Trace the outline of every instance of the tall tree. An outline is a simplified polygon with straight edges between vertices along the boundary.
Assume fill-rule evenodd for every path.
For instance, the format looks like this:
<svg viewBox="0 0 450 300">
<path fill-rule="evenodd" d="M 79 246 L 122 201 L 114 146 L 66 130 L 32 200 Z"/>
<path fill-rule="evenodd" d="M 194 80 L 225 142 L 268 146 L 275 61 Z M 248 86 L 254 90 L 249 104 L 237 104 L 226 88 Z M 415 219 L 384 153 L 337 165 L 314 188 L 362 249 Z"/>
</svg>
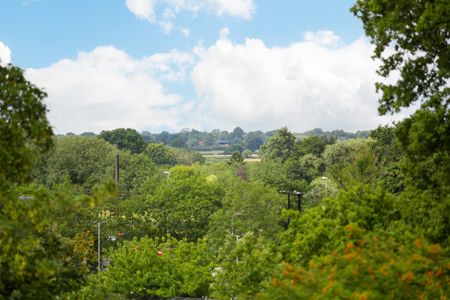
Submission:
<svg viewBox="0 0 450 300">
<path fill-rule="evenodd" d="M 47 94 L 26 80 L 21 69 L 10 65 L 4 67 L 0 65 L 0 181 L 6 180 L 14 182 L 23 182 L 30 178 L 34 160 L 37 153 L 36 149 L 43 150 L 49 149 L 52 144 L 52 130 L 46 118 L 46 108 L 43 101 Z"/>
<path fill-rule="evenodd" d="M 105 141 L 100 139 L 77 136 L 70 136 L 66 137 L 61 137 L 56 139 L 55 147 L 39 165 L 39 170 L 35 171 L 37 179 L 51 187 L 56 184 L 60 184 L 67 180 L 72 184 L 83 187 L 85 191 L 90 191 L 94 184 L 99 183 L 107 179 L 111 179 L 113 175 L 114 157 L 115 148 Z"/>
<path fill-rule="evenodd" d="M 389 77 L 394 72 L 400 71 L 400 76 L 395 83 L 377 83 L 377 89 L 382 91 L 379 110 L 383 114 L 387 112 L 397 112 L 403 107 L 407 107 L 416 101 L 422 101 L 426 107 L 438 108 L 443 105 L 447 107 L 450 91 L 448 80 L 450 76 L 450 50 L 449 46 L 450 32 L 450 3 L 445 0 L 426 1 L 422 0 L 400 0 L 396 1 L 382 0 L 358 0 L 351 11 L 362 20 L 366 34 L 370 37 L 375 48 L 373 57 L 381 61 L 378 73 L 384 77 Z"/>
<path fill-rule="evenodd" d="M 155 164 L 161 164 L 174 165 L 178 162 L 177 161 L 175 154 L 169 147 L 160 144 L 156 144 L 150 143 L 152 144 L 149 144 L 145 147 L 144 154 L 150 158 Z"/>
<path fill-rule="evenodd" d="M 264 143 L 265 137 L 264 138 L 264 133 L 260 131 L 256 131 L 254 132 L 249 132 L 245 135 L 244 139 L 246 147 L 251 150 L 254 151 L 258 150 Z"/>
<path fill-rule="evenodd" d="M 301 142 L 299 146 L 299 151 L 302 155 L 311 154 L 316 155 L 314 156 L 320 157 L 323 153 L 327 144 L 333 144 L 337 141 L 335 137 L 320 136 L 310 136 L 301 141 Z"/>
<path fill-rule="evenodd" d="M 296 139 L 294 135 L 285 127 L 278 130 L 275 135 L 271 136 L 267 143 L 262 146 L 261 151 L 261 157 L 264 159 L 278 161 L 283 163 L 296 153 Z"/>
<path fill-rule="evenodd" d="M 411 224 L 415 225 L 418 229 L 427 228 L 424 233 L 435 241 L 442 241 L 447 239 L 450 233 L 450 220 L 448 214 L 450 207 L 450 138 L 450 83 L 450 2 L 445 0 L 400 0 L 396 1 L 382 0 L 358 0 L 351 11 L 363 21 L 365 31 L 375 46 L 374 57 L 381 62 L 378 72 L 381 76 L 392 79 L 393 75 L 398 79 L 392 83 L 377 83 L 377 90 L 382 92 L 379 110 L 381 114 L 396 112 L 416 102 L 422 102 L 421 108 L 397 126 L 396 134 L 405 157 L 402 164 L 405 171 L 405 182 L 407 186 L 405 197 L 405 216 L 409 216 Z"/>
<path fill-rule="evenodd" d="M 145 142 L 143 137 L 136 130 L 128 128 L 127 129 L 123 128 L 113 129 L 115 130 L 106 131 L 102 131 L 99 136 L 101 138 L 113 145 L 116 145 L 119 149 L 124 150 L 128 150 L 134 153 L 140 153 L 144 150 L 145 146 Z"/>
</svg>

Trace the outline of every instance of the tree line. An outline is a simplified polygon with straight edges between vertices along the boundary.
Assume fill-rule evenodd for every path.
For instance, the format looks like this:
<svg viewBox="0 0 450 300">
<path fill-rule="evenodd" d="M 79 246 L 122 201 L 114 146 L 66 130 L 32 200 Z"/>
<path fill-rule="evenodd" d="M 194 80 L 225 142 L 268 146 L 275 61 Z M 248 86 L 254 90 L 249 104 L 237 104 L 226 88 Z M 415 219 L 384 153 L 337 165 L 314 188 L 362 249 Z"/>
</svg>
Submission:
<svg viewBox="0 0 450 300">
<path fill-rule="evenodd" d="M 225 130 L 215 129 L 210 132 L 203 131 L 199 131 L 195 129 L 184 129 L 177 133 L 170 133 L 166 131 L 159 133 L 152 133 L 145 131 L 139 133 L 137 130 L 129 128 L 119 128 L 112 130 L 108 130 L 102 131 L 99 135 L 92 132 L 83 132 L 79 136 L 90 137 L 100 137 L 119 147 L 119 149 L 127 149 L 135 153 L 142 152 L 146 144 L 160 144 L 175 148 L 183 148 L 195 151 L 221 150 L 228 154 L 236 152 L 242 153 L 247 150 L 253 152 L 258 151 L 263 144 L 273 135 L 276 133 L 276 130 L 265 132 L 259 130 L 255 131 L 245 132 L 241 127 L 236 127 L 230 132 Z M 332 138 L 339 140 L 358 138 L 367 138 L 370 134 L 370 130 L 361 130 L 354 133 L 341 130 L 323 131 L 320 127 L 300 133 L 293 133 L 300 140 L 312 136 Z M 75 136 L 75 134 L 69 132 L 64 136 Z M 61 137 L 65 135 L 57 135 Z"/>
</svg>

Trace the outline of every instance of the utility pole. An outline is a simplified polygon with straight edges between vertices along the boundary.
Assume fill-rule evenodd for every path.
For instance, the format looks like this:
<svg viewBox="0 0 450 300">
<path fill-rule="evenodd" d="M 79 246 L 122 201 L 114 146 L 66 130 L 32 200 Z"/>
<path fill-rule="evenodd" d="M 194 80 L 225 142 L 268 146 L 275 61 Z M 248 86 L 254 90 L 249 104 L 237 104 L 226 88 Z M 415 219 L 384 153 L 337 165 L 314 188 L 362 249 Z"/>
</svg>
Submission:
<svg viewBox="0 0 450 300">
<path fill-rule="evenodd" d="M 100 232 L 101 228 L 101 223 L 99 222 L 97 223 L 98 237 L 98 270 L 100 273 L 101 269 L 101 236 Z"/>
<path fill-rule="evenodd" d="M 115 181 L 118 187 L 119 183 L 119 174 L 120 170 L 119 159 L 119 154 L 116 154 L 115 159 Z"/>
<path fill-rule="evenodd" d="M 289 191 L 280 191 L 281 194 L 287 194 L 288 196 L 287 210 L 288 209 L 292 208 L 291 207 L 291 192 Z M 285 227 L 286 231 L 288 227 L 290 222 L 290 218 L 289 216 L 286 224 Z"/>
</svg>

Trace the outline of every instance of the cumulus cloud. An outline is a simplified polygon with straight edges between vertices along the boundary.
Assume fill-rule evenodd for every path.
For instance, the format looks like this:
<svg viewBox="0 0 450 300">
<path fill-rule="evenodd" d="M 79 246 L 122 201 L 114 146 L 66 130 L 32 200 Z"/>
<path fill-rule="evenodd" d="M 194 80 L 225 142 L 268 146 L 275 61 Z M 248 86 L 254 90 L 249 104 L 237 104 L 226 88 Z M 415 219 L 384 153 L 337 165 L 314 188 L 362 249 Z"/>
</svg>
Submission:
<svg viewBox="0 0 450 300">
<path fill-rule="evenodd" d="M 217 42 L 209 46 L 198 45 L 189 53 L 174 51 L 156 54 L 140 59 L 132 58 L 125 52 L 111 46 L 97 47 L 93 51 L 80 53 L 75 59 L 62 60 L 46 68 L 26 70 L 26 77 L 37 85 L 45 88 L 49 96 L 46 102 L 49 109 L 49 118 L 58 133 L 92 131 L 125 127 L 154 131 L 192 128 L 209 130 L 214 128 L 231 129 L 240 125 L 246 130 L 271 130 L 285 126 L 297 132 L 319 127 L 326 130 L 341 129 L 352 131 L 375 128 L 381 123 L 392 122 L 392 117 L 379 117 L 377 113 L 378 97 L 373 84 L 378 80 L 376 73 L 377 65 L 370 59 L 373 49 L 365 39 L 361 38 L 349 44 L 342 44 L 338 36 L 331 32 L 306 33 L 303 40 L 284 47 L 269 47 L 260 39 L 247 39 L 241 43 L 234 43 L 229 40 L 230 31 L 224 27 Z M 174 86 L 195 95 L 192 100 L 170 90 Z M 398 120 L 405 115 L 397 115 Z"/>
<path fill-rule="evenodd" d="M 129 10 L 137 17 L 148 21 L 153 22 L 155 18 L 155 14 L 154 7 L 156 3 L 155 0 L 126 0 L 126 5 Z"/>
<path fill-rule="evenodd" d="M 11 51 L 5 44 L 0 41 L 0 65 L 4 66 L 10 63 L 11 61 Z"/>
<path fill-rule="evenodd" d="M 195 15 L 201 11 L 209 12 L 220 16 L 227 15 L 244 19 L 251 19 L 255 11 L 255 4 L 254 0 L 159 0 L 126 0 L 125 2 L 128 9 L 137 17 L 153 23 L 158 24 L 162 31 L 166 33 L 170 33 L 175 29 L 185 36 L 189 36 L 189 32 L 186 28 L 174 25 L 174 21 L 180 11 L 185 11 L 193 13 Z M 156 11 L 162 11 L 158 15 Z"/>
<path fill-rule="evenodd" d="M 228 14 L 232 16 L 236 16 L 241 17 L 247 19 L 251 18 L 255 10 L 255 4 L 253 0 L 213 0 L 212 3 L 215 7 L 216 11 L 219 15 Z"/>
<path fill-rule="evenodd" d="M 324 30 L 320 30 L 322 31 L 314 32 L 306 32 L 304 35 L 304 40 L 316 44 L 324 46 L 337 46 L 340 40 L 340 37 L 333 32 L 332 31 Z"/>
<path fill-rule="evenodd" d="M 305 34 L 305 40 L 294 43 L 286 47 L 268 47 L 261 39 L 247 39 L 241 44 L 234 44 L 227 38 L 229 30 L 225 29 L 221 31 L 221 38 L 213 45 L 206 49 L 198 50 L 200 57 L 191 75 L 199 100 L 200 110 L 204 112 L 203 122 L 213 127 L 231 128 L 237 124 L 249 129 L 262 129 L 267 130 L 285 126 L 298 131 L 314 128 L 355 130 L 375 128 L 378 124 L 392 121 L 389 117 L 381 117 L 377 116 L 378 97 L 375 92 L 374 84 L 378 79 L 375 72 L 377 66 L 370 58 L 373 50 L 372 46 L 363 38 L 347 45 L 338 46 L 339 37 L 328 31 Z"/>
<path fill-rule="evenodd" d="M 61 133 L 70 132 L 97 131 L 121 127 L 129 127 L 138 129 L 167 127 L 176 130 L 183 127 L 179 124 L 184 121 L 183 112 L 190 107 L 182 103 L 182 97 L 166 90 L 163 83 L 182 81 L 185 76 L 187 66 L 193 63 L 190 56 L 176 51 L 153 55 L 140 60 L 134 59 L 124 52 L 111 46 L 98 47 L 91 52 L 81 53 L 73 60 L 62 60 L 47 68 L 39 69 L 27 69 L 26 74 L 27 78 L 40 87 L 44 87 L 49 96 L 46 102 L 49 112 L 48 117 L 57 132 Z"/>
</svg>

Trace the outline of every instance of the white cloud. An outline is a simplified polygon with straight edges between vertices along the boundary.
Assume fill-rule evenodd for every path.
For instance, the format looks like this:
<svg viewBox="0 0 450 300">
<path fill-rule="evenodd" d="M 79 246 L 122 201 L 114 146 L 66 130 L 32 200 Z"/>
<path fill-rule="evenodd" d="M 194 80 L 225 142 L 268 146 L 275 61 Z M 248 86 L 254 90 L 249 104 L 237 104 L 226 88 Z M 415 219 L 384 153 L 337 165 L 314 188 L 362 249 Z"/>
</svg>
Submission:
<svg viewBox="0 0 450 300">
<path fill-rule="evenodd" d="M 337 46 L 340 40 L 340 37 L 333 32 L 332 31 L 324 30 L 320 30 L 322 31 L 314 32 L 305 32 L 304 37 L 305 41 L 308 41 L 319 45 L 326 46 Z"/>
<path fill-rule="evenodd" d="M 4 66 L 10 63 L 11 61 L 11 51 L 5 44 L 0 41 L 0 65 Z"/>
<path fill-rule="evenodd" d="M 222 15 L 227 14 L 233 16 L 240 17 L 246 19 L 250 19 L 255 11 L 255 5 L 254 0 L 209 0 L 208 3 L 215 11 L 218 15 Z"/>
<path fill-rule="evenodd" d="M 154 11 L 156 3 L 155 0 L 126 0 L 126 5 L 129 10 L 135 15 L 139 18 L 152 22 L 155 20 L 155 11 Z"/>
<path fill-rule="evenodd" d="M 181 122 L 185 122 L 182 114 L 188 105 L 182 103 L 182 97 L 167 91 L 162 84 L 167 81 L 179 81 L 184 79 L 187 65 L 192 64 L 191 56 L 177 52 L 158 54 L 139 60 L 134 59 L 122 51 L 110 46 L 105 47 L 98 47 L 91 52 L 79 54 L 75 60 L 62 60 L 47 68 L 41 69 L 27 69 L 26 77 L 38 86 L 45 88 L 49 96 L 46 103 L 50 111 L 48 116 L 57 133 L 92 131 L 98 132 L 105 129 L 111 129 L 121 127 L 129 127 L 138 129 L 167 127 L 176 130 L 182 128 Z"/>
<path fill-rule="evenodd" d="M 158 0 L 126 0 L 125 2 L 128 9 L 139 18 L 158 25 L 164 33 L 170 33 L 175 29 L 185 36 L 188 36 L 186 29 L 175 25 L 174 21 L 179 13 L 182 11 L 192 12 L 195 16 L 199 11 L 204 11 L 221 16 L 226 15 L 246 19 L 251 19 L 255 11 L 256 6 L 254 0 Z M 156 13 L 160 11 L 162 13 Z"/>
<path fill-rule="evenodd" d="M 307 33 L 304 41 L 295 43 L 283 48 L 267 47 L 261 39 L 246 39 L 243 44 L 234 44 L 227 38 L 228 32 L 222 30 L 220 39 L 209 48 L 195 51 L 200 55 L 198 64 L 194 67 L 191 77 L 199 98 L 199 106 L 204 115 L 203 122 L 211 127 L 228 128 L 239 125 L 247 129 L 260 129 L 267 130 L 281 127 L 286 125 L 293 130 L 300 131 L 313 128 L 356 130 L 375 128 L 378 124 L 389 122 L 390 118 L 377 116 L 378 96 L 375 92 L 374 83 L 377 79 L 375 71 L 377 66 L 370 58 L 373 50 L 371 45 L 362 38 L 348 45 L 338 46 L 339 38 L 332 32 Z"/>
<path fill-rule="evenodd" d="M 380 124 L 392 121 L 392 117 L 378 117 L 377 110 L 379 96 L 375 94 L 374 82 L 379 80 L 375 72 L 377 65 L 371 60 L 372 46 L 363 38 L 346 45 L 340 43 L 338 38 L 333 32 L 321 32 L 305 34 L 305 39 L 285 47 L 269 47 L 260 39 L 247 39 L 242 43 L 233 43 L 228 39 L 229 29 L 223 28 L 215 44 L 206 47 L 200 44 L 189 53 L 177 52 L 159 53 L 140 59 L 133 58 L 123 51 L 110 46 L 97 48 L 90 52 L 80 53 L 76 59 L 62 60 L 46 68 L 26 70 L 26 77 L 37 85 L 45 88 L 49 95 L 46 102 L 50 111 L 48 117 L 58 133 L 92 131 L 124 127 L 155 131 L 170 129 L 193 128 L 210 130 L 214 128 L 231 129 L 240 125 L 246 130 L 271 130 L 285 126 L 296 132 L 318 127 L 328 130 L 335 129 L 354 130 L 371 129 Z M 197 96 L 192 100 L 170 91 L 167 87 L 180 84 L 184 92 L 191 82 Z M 400 120 L 405 114 L 395 117 Z"/>
</svg>

